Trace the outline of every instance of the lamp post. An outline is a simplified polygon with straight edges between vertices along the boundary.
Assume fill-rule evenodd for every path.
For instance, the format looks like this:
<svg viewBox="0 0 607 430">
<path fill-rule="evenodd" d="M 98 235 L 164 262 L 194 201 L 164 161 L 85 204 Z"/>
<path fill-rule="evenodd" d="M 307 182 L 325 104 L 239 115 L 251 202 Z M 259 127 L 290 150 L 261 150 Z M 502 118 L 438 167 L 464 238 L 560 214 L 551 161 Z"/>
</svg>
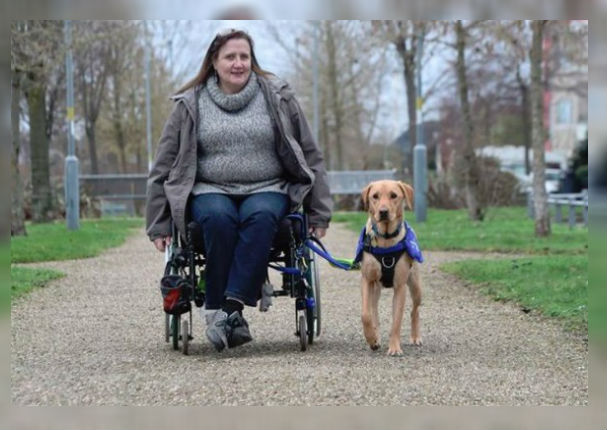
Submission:
<svg viewBox="0 0 607 430">
<path fill-rule="evenodd" d="M 79 228 L 79 168 L 79 162 L 75 154 L 74 129 L 74 109 L 73 76 L 72 41 L 71 24 L 69 20 L 66 20 L 64 24 L 64 33 L 66 48 L 66 70 L 67 98 L 66 102 L 67 112 L 66 117 L 68 128 L 67 132 L 68 142 L 68 149 L 65 161 L 64 178 L 66 221 L 67 230 L 78 230 Z"/>
<path fill-rule="evenodd" d="M 417 119 L 417 140 L 414 149 L 414 199 L 415 215 L 417 223 L 426 221 L 427 209 L 426 195 L 427 185 L 427 149 L 424 143 L 422 105 L 423 107 L 422 90 L 422 81 L 421 76 L 424 33 L 423 26 L 418 37 L 417 52 L 417 97 L 416 101 Z"/>
</svg>

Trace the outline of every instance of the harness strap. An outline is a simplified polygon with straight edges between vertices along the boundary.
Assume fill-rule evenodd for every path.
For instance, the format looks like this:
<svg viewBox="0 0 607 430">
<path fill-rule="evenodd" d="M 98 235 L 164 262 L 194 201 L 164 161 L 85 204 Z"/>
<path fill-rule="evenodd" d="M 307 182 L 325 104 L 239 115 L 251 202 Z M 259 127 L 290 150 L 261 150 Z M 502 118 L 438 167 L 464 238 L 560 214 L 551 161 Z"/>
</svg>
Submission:
<svg viewBox="0 0 607 430">
<path fill-rule="evenodd" d="M 400 258 L 406 251 L 404 249 L 389 253 L 380 255 L 375 253 L 370 252 L 371 248 L 370 246 L 368 247 L 363 247 L 363 250 L 372 254 L 375 258 L 381 265 L 381 276 L 380 281 L 384 287 L 388 288 L 392 288 L 394 285 L 394 279 L 395 267 L 396 263 Z"/>
</svg>

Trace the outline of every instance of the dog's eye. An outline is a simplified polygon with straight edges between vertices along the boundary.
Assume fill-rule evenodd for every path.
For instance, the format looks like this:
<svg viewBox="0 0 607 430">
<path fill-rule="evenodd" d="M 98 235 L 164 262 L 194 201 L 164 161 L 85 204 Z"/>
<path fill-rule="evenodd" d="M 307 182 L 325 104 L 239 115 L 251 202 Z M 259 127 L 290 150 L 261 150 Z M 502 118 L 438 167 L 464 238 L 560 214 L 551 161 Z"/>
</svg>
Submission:
<svg viewBox="0 0 607 430">
<path fill-rule="evenodd" d="M 397 198 L 397 194 L 393 192 L 391 193 L 390 194 L 390 198 L 393 199 Z"/>
<path fill-rule="evenodd" d="M 376 200 L 379 198 L 379 194 L 377 193 L 376 193 L 372 195 L 372 197 L 375 201 Z"/>
</svg>

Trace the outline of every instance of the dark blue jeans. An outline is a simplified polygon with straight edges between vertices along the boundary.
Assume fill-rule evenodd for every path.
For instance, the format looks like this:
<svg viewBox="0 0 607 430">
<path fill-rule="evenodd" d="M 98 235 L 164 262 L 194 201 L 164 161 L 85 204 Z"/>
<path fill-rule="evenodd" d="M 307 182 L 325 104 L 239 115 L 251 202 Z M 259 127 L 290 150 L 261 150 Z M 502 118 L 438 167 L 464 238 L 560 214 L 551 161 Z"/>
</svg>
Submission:
<svg viewBox="0 0 607 430">
<path fill-rule="evenodd" d="M 202 194 L 193 197 L 191 203 L 192 218 L 202 227 L 205 249 L 206 309 L 220 309 L 225 297 L 237 298 L 250 306 L 255 306 L 259 296 L 260 288 L 265 279 L 271 246 L 276 232 L 289 207 L 289 199 L 287 195 L 273 192 L 267 192 L 241 196 L 235 196 L 216 193 Z"/>
</svg>

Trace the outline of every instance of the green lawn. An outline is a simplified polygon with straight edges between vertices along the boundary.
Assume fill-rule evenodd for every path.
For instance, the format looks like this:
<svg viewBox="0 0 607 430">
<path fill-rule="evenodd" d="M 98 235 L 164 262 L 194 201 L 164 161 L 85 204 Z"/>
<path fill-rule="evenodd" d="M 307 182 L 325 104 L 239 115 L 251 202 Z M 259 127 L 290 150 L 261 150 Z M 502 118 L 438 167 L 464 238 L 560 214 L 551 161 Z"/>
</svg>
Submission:
<svg viewBox="0 0 607 430">
<path fill-rule="evenodd" d="M 10 306 L 10 274 L 9 270 L 10 264 L 10 247 L 8 243 L 2 242 L 0 244 L 0 261 L 1 265 L 0 276 L 0 318 Z"/>
<path fill-rule="evenodd" d="M 63 277 L 65 275 L 58 271 L 46 269 L 38 269 L 19 267 L 11 267 L 11 298 L 19 297 L 27 293 L 36 287 L 44 287 L 49 281 Z"/>
<path fill-rule="evenodd" d="M 576 329 L 586 329 L 588 321 L 588 257 L 583 255 L 568 256 L 560 255 L 551 256 L 533 256 L 528 258 L 506 259 L 492 261 L 484 260 L 470 260 L 444 264 L 440 268 L 476 284 L 482 292 L 499 301 L 513 301 L 519 304 L 523 310 L 536 310 L 547 316 L 560 318 L 568 327 Z"/>
<path fill-rule="evenodd" d="M 548 238 L 534 238 L 534 221 L 526 216 L 526 207 L 510 207 L 506 208 L 491 208 L 484 222 L 470 222 L 466 210 L 449 210 L 429 209 L 425 223 L 416 223 L 414 214 L 408 211 L 405 216 L 408 222 L 415 230 L 422 250 L 457 250 L 499 252 L 519 252 L 533 254 L 587 254 L 588 244 L 588 229 L 584 227 L 569 228 L 566 224 L 552 224 L 552 235 Z M 359 233 L 366 221 L 368 214 L 361 212 L 340 212 L 333 215 L 333 221 L 346 223 L 349 228 Z"/>
<path fill-rule="evenodd" d="M 21 263 L 63 260 L 94 257 L 100 254 L 103 250 L 122 244 L 127 236 L 131 233 L 133 228 L 143 228 L 143 222 L 142 218 L 103 218 L 80 220 L 80 229 L 72 231 L 66 229 L 65 222 L 60 222 L 41 224 L 28 224 L 27 229 L 28 236 L 11 237 L 11 263 Z"/>
<path fill-rule="evenodd" d="M 4 288 L 0 299 L 2 312 L 9 308 L 9 299 L 23 295 L 35 288 L 44 286 L 51 280 L 65 275 L 60 272 L 42 269 L 15 267 L 12 263 L 24 263 L 89 258 L 99 255 L 105 249 L 121 245 L 128 235 L 138 232 L 144 225 L 142 218 L 103 218 L 101 219 L 86 219 L 80 220 L 80 230 L 68 231 L 64 222 L 59 222 L 27 225 L 27 236 L 12 237 L 10 244 L 10 288 Z M 8 261 L 8 247 L 6 247 L 6 260 Z"/>
<path fill-rule="evenodd" d="M 407 212 L 406 217 L 409 223 L 415 230 L 422 250 L 439 250 L 520 253 L 530 255 L 524 258 L 493 260 L 462 261 L 443 265 L 441 269 L 448 271 L 479 286 L 480 290 L 497 300 L 509 300 L 520 304 L 523 309 L 536 310 L 546 315 L 561 319 L 569 328 L 587 328 L 588 317 L 588 228 L 578 226 L 570 230 L 566 224 L 552 224 L 552 236 L 545 238 L 535 238 L 534 233 L 534 221 L 526 216 L 526 207 L 507 208 L 492 208 L 483 222 L 470 222 L 466 210 L 445 210 L 429 209 L 426 223 L 415 223 L 414 214 Z M 345 222 L 349 228 L 359 233 L 367 218 L 367 213 L 336 213 L 332 221 Z"/>
</svg>

